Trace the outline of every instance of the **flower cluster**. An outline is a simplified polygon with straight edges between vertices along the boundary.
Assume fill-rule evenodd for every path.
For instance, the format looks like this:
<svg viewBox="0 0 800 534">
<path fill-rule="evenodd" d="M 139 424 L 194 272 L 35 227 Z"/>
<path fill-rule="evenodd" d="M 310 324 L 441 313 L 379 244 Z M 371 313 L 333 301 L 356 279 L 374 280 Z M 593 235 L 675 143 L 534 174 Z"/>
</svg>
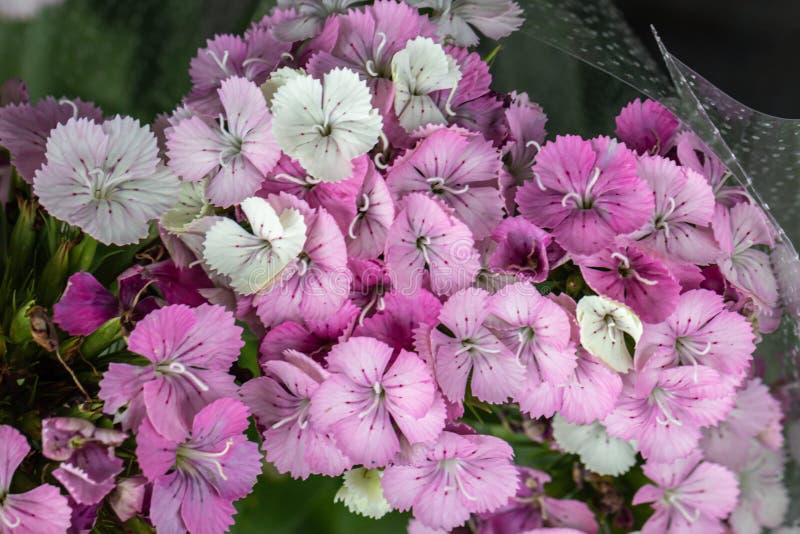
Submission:
<svg viewBox="0 0 800 534">
<path fill-rule="evenodd" d="M 47 212 L 107 246 L 161 241 L 160 256 L 144 255 L 117 278 L 116 294 L 105 287 L 98 272 L 75 271 L 53 309 L 52 346 L 61 362 L 56 324 L 101 371 L 93 396 L 68 418 L 54 415 L 41 423 L 42 454 L 59 465 L 51 474 L 67 492 L 46 483 L 24 494 L 8 493 L 13 471 L 30 450 L 23 436 L 9 425 L 0 428 L 0 532 L 64 532 L 71 523 L 92 525 L 102 503 L 107 502 L 121 522 L 139 518 L 162 532 L 224 532 L 233 524 L 234 502 L 250 494 L 265 460 L 293 478 L 345 475 L 337 499 L 354 512 L 377 518 L 393 510 L 412 511 L 409 532 L 447 532 L 467 524 L 478 532 L 598 532 L 599 521 L 633 527 L 632 508 L 648 502 L 642 532 L 750 532 L 780 524 L 788 504 L 783 475 L 781 408 L 759 377 L 753 357 L 756 341 L 779 326 L 782 310 L 768 252 L 776 242 L 773 224 L 707 147 L 660 103 L 636 100 L 620 112 L 614 137 L 545 136 L 546 114 L 523 93 L 496 94 L 487 63 L 469 46 L 511 33 L 522 23 L 520 6 L 509 0 L 380 0 L 353 8 L 351 1 L 279 0 L 279 7 L 240 36 L 215 36 L 191 60 L 192 89 L 178 108 L 149 128 L 128 117 L 105 118 L 95 106 L 65 99 L 0 107 L 0 142 L 11 153 L 11 163 Z M 582 465 L 581 484 L 610 487 L 639 463 L 648 480 L 626 499 L 575 500 L 551 491 L 552 474 L 513 459 L 524 441 Z M 258 364 L 247 368 L 241 358 L 244 331 L 259 341 Z M 251 415 L 259 431 L 261 448 L 245 434 Z"/>
</svg>

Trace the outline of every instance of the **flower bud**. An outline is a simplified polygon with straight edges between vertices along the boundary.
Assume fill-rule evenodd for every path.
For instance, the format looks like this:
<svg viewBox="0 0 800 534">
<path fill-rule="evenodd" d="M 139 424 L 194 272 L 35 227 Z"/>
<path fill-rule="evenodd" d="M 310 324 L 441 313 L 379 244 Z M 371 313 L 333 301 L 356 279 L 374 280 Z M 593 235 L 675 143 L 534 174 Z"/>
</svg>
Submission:
<svg viewBox="0 0 800 534">
<path fill-rule="evenodd" d="M 44 305 L 49 306 L 56 302 L 65 287 L 69 272 L 70 256 L 70 250 L 73 246 L 73 242 L 62 242 L 58 246 L 55 252 L 49 259 L 42 272 L 37 289 L 38 302 Z"/>
<path fill-rule="evenodd" d="M 121 338 L 122 332 L 120 318 L 116 317 L 109 320 L 91 334 L 85 338 L 81 351 L 86 358 L 91 358 L 95 357 L 114 342 Z"/>
<path fill-rule="evenodd" d="M 69 257 L 69 272 L 72 273 L 82 271 L 89 271 L 95 256 L 98 242 L 88 234 L 84 234 L 80 242 L 70 250 Z"/>
<path fill-rule="evenodd" d="M 9 331 L 9 341 L 13 344 L 22 344 L 32 339 L 30 327 L 30 320 L 28 313 L 31 308 L 34 304 L 34 300 L 32 300 L 19 307 L 11 323 Z"/>
<path fill-rule="evenodd" d="M 37 205 L 34 200 L 22 200 L 19 204 L 19 215 L 10 235 L 8 253 L 14 259 L 13 264 L 17 276 L 22 276 L 26 275 L 32 261 L 32 256 L 36 241 L 36 232 L 34 226 L 36 217 Z"/>
</svg>

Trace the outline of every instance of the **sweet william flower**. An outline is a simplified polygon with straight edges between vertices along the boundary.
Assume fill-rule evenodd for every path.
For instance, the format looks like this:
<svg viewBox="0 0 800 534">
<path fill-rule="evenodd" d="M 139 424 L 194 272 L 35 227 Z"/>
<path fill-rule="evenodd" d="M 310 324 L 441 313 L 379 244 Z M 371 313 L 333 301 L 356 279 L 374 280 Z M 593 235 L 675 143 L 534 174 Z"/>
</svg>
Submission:
<svg viewBox="0 0 800 534">
<path fill-rule="evenodd" d="M 272 119 L 262 93 L 256 85 L 244 78 L 232 77 L 222 81 L 218 92 L 223 110 L 217 123 L 199 116 L 193 116 L 180 121 L 172 128 L 167 130 L 167 152 L 170 167 L 186 181 L 199 181 L 208 176 L 206 194 L 213 203 L 226 207 L 239 203 L 256 192 L 266 175 L 278 161 L 280 150 L 272 132 Z"/>
<path fill-rule="evenodd" d="M 226 218 L 215 223 L 206 234 L 203 249 L 203 256 L 209 267 L 218 273 L 229 278 L 231 287 L 243 295 L 251 295 L 267 287 L 275 281 L 290 262 L 300 254 L 306 241 L 306 222 L 303 216 L 298 210 L 291 207 L 278 211 L 266 200 L 258 197 L 250 197 L 241 202 L 241 208 L 253 232 L 248 232 L 234 221 Z"/>
<path fill-rule="evenodd" d="M 558 414 L 552 421 L 553 436 L 559 446 L 568 453 L 578 454 L 583 464 L 590 470 L 601 475 L 620 476 L 629 470 L 636 462 L 636 449 L 631 443 L 608 435 L 604 427 L 598 422 L 586 425 L 572 424 Z"/>
<path fill-rule="evenodd" d="M 151 131 L 132 118 L 117 116 L 100 124 L 85 118 L 71 120 L 54 128 L 47 142 L 46 163 L 34 176 L 34 191 L 41 203 L 54 217 L 77 226 L 102 243 L 122 245 L 134 243 L 149 234 L 148 222 L 161 216 L 173 206 L 179 193 L 179 181 L 160 161 L 155 137 Z"/>
<path fill-rule="evenodd" d="M 442 39 L 464 47 L 477 45 L 480 39 L 475 30 L 489 38 L 496 40 L 509 35 L 520 27 L 524 21 L 523 12 L 518 3 L 512 0 L 409 0 L 410 4 L 420 8 L 429 8 L 433 9 L 432 20 L 437 23 L 437 32 Z"/>
<path fill-rule="evenodd" d="M 665 155 L 676 145 L 676 133 L 680 123 L 673 113 L 657 102 L 649 99 L 642 101 L 637 98 L 624 107 L 616 118 L 616 135 L 629 147 L 641 155 Z"/>
<path fill-rule="evenodd" d="M 57 488 L 49 484 L 44 484 L 24 493 L 18 494 L 9 493 L 14 473 L 30 451 L 30 447 L 21 433 L 9 425 L 0 425 L 0 497 L 0 534 L 60 534 L 66 532 L 70 525 L 71 511 L 66 498 L 60 494 Z"/>
<path fill-rule="evenodd" d="M 550 268 L 547 248 L 552 243 L 552 236 L 548 233 L 521 217 L 508 217 L 500 222 L 493 230 L 490 238 L 498 244 L 489 260 L 489 266 L 493 272 L 511 274 L 522 280 L 533 282 L 541 282 L 546 280 Z"/>
<path fill-rule="evenodd" d="M 311 421 L 310 408 L 312 396 L 329 375 L 318 363 L 301 353 L 288 349 L 283 356 L 285 360 L 271 360 L 263 363 L 264 376 L 245 382 L 241 391 L 243 399 L 263 429 L 263 446 L 268 461 L 274 464 L 281 473 L 288 472 L 295 478 L 305 479 L 313 473 L 336 477 L 353 464 L 339 449 L 330 432 L 323 432 Z"/>
<path fill-rule="evenodd" d="M 232 517 L 236 512 L 232 503 L 250 493 L 262 468 L 260 454 L 255 443 L 249 442 L 243 433 L 249 425 L 247 408 L 238 400 L 224 398 L 215 401 L 203 408 L 193 417 L 190 427 L 170 438 L 159 433 L 148 419 L 143 422 L 137 434 L 137 455 L 143 474 L 154 484 L 149 516 L 158 531 L 172 534 L 184 532 L 216 534 L 226 532 L 233 523 Z"/>
<path fill-rule="evenodd" d="M 647 521 L 642 529 L 642 534 L 680 534 L 692 532 L 719 533 L 727 532 L 722 522 L 734 510 L 739 492 L 737 480 L 729 470 L 717 464 L 702 461 L 702 455 L 697 451 L 685 458 L 676 460 L 670 463 L 659 463 L 649 460 L 644 467 L 644 474 L 656 484 L 647 484 L 641 487 L 634 496 L 633 505 L 652 502 L 656 512 Z"/>
<path fill-rule="evenodd" d="M 526 93 L 512 93 L 510 105 L 504 112 L 504 117 L 508 137 L 502 148 L 504 166 L 500 178 L 501 190 L 505 199 L 508 213 L 513 213 L 515 208 L 515 198 L 518 187 L 534 178 L 532 169 L 536 156 L 540 150 L 546 135 L 545 125 L 547 120 L 547 116 L 539 105 L 530 101 Z"/>
<path fill-rule="evenodd" d="M 364 337 L 353 337 L 333 347 L 327 358 L 330 377 L 324 381 L 312 396 L 310 411 L 313 423 L 319 428 L 331 432 L 344 453 L 355 462 L 371 467 L 383 466 L 392 461 L 400 450 L 400 437 L 412 444 L 434 442 L 444 427 L 444 404 L 436 393 L 434 381 L 426 364 L 413 353 L 402 351 L 393 359 L 393 350 L 387 345 L 375 339 Z"/>
<path fill-rule="evenodd" d="M 747 460 L 745 464 L 734 471 L 738 478 L 740 493 L 737 504 L 728 521 L 738 534 L 759 534 L 764 528 L 775 529 L 783 523 L 791 502 L 789 493 L 783 482 L 785 457 L 781 451 L 772 451 L 753 442 L 747 452 Z M 742 442 L 730 443 L 731 448 L 742 448 Z"/>
<path fill-rule="evenodd" d="M 183 436 L 191 426 L 194 415 L 210 402 L 223 397 L 235 396 L 237 389 L 232 377 L 227 371 L 238 356 L 243 343 L 241 339 L 242 328 L 234 324 L 234 315 L 219 306 L 203 305 L 193 309 L 183 305 L 173 305 L 156 310 L 138 323 L 128 340 L 128 350 L 145 357 L 150 362 L 143 366 L 120 363 L 111 363 L 100 383 L 99 398 L 104 401 L 103 412 L 116 415 L 122 407 L 126 409 L 119 415 L 124 429 L 137 429 L 143 420 L 148 419 L 159 433 L 167 437 Z"/>
<path fill-rule="evenodd" d="M 462 524 L 469 519 L 471 513 L 491 512 L 506 504 L 516 492 L 519 482 L 517 471 L 512 462 L 513 450 L 506 442 L 496 437 L 483 435 L 460 435 L 445 430 L 421 460 L 411 465 L 393 464 L 385 470 L 382 482 L 385 497 L 392 506 L 400 510 L 412 509 L 415 518 L 428 528 L 449 530 Z"/>
<path fill-rule="evenodd" d="M 627 372 L 633 365 L 633 356 L 630 352 L 625 341 L 625 334 L 629 335 L 637 344 L 642 335 L 643 325 L 637 315 L 629 308 L 623 304 L 601 296 L 585 296 L 577 303 L 576 317 L 580 330 L 580 343 L 591 354 L 596 357 L 617 372 Z"/>
<path fill-rule="evenodd" d="M 534 180 L 526 183 L 518 190 L 516 199 L 522 215 L 538 226 L 551 229 L 556 240 L 569 252 L 586 255 L 596 252 L 612 244 L 617 235 L 632 232 L 646 223 L 654 205 L 652 190 L 637 176 L 635 155 L 623 144 L 606 137 L 599 137 L 589 141 L 576 136 L 558 136 L 555 140 L 544 145 L 536 157 L 534 168 Z"/>
<path fill-rule="evenodd" d="M 343 180 L 352 174 L 353 160 L 371 150 L 381 134 L 381 117 L 371 103 L 371 94 L 366 84 L 353 71 L 337 68 L 324 75 L 322 81 L 306 76 L 298 76 L 289 80 L 278 89 L 272 100 L 273 132 L 280 146 L 287 155 L 296 160 L 314 177 L 323 181 L 336 182 Z"/>
<path fill-rule="evenodd" d="M 395 205 L 384 179 L 374 166 L 370 165 L 361 187 L 355 200 L 356 206 L 355 214 L 348 224 L 346 234 L 348 254 L 353 258 L 372 259 L 380 255 L 383 251 L 389 230 L 395 218 Z"/>
<path fill-rule="evenodd" d="M 278 0 L 278 7 L 284 9 L 293 9 L 297 15 L 275 23 L 273 30 L 276 36 L 283 41 L 289 42 L 303 40 L 315 36 L 321 29 L 325 21 L 330 15 L 338 13 L 345 13 L 352 4 L 357 3 L 358 0 Z"/>
<path fill-rule="evenodd" d="M 579 347 L 577 353 L 577 364 L 572 375 L 565 384 L 560 385 L 560 404 L 557 411 L 569 422 L 575 424 L 589 424 L 597 420 L 602 420 L 613 411 L 623 387 L 623 382 L 619 374 L 583 349 Z"/>
<path fill-rule="evenodd" d="M 343 475 L 343 486 L 335 495 L 334 502 L 343 502 L 349 511 L 374 519 L 379 519 L 392 510 L 390 506 L 383 495 L 381 484 L 383 473 L 380 469 L 366 469 L 362 467 L 348 471 Z"/>
</svg>

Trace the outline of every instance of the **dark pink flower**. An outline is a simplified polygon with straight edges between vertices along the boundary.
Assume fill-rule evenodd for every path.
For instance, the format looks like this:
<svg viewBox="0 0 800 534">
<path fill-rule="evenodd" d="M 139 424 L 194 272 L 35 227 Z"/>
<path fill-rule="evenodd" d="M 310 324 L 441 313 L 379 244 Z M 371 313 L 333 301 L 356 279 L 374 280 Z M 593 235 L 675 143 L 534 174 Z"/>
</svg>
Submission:
<svg viewBox="0 0 800 534">
<path fill-rule="evenodd" d="M 673 113 L 657 102 L 649 99 L 642 101 L 638 98 L 624 107 L 616 118 L 616 135 L 630 148 L 636 151 L 641 155 L 665 155 L 675 146 L 675 135 L 680 123 Z"/>
<path fill-rule="evenodd" d="M 412 295 L 407 295 L 397 292 L 387 293 L 378 304 L 376 313 L 364 319 L 362 324 L 357 326 L 354 330 L 353 335 L 372 337 L 386 343 L 396 351 L 405 350 L 414 351 L 414 333 L 421 324 L 436 324 L 441 307 L 441 302 L 427 290 L 421 289 Z"/>
<path fill-rule="evenodd" d="M 546 135 L 545 125 L 547 120 L 547 116 L 539 105 L 530 101 L 527 93 L 511 93 L 511 103 L 505 111 L 505 121 L 507 125 L 508 137 L 502 149 L 504 166 L 500 176 L 501 191 L 505 199 L 508 213 L 514 213 L 516 192 L 519 187 L 534 178 L 532 167 Z"/>
<path fill-rule="evenodd" d="M 526 280 L 532 282 L 541 282 L 546 280 L 550 268 L 547 248 L 552 243 L 552 236 L 522 217 L 508 217 L 498 224 L 493 231 L 491 237 L 497 245 L 489 260 L 489 266 L 493 272 L 499 273 L 512 274 L 521 280 Z"/>
</svg>

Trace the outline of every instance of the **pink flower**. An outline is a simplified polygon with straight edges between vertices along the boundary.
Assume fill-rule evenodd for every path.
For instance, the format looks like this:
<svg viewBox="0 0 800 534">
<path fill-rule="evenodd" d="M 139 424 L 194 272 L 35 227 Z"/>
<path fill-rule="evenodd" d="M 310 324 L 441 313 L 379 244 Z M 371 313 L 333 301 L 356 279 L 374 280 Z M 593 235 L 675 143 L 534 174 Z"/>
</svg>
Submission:
<svg viewBox="0 0 800 534">
<path fill-rule="evenodd" d="M 30 185 L 36 172 L 46 161 L 45 148 L 50 132 L 60 124 L 65 124 L 72 118 L 86 118 L 96 122 L 103 122 L 102 111 L 93 104 L 78 100 L 57 100 L 52 97 L 46 97 L 34 105 L 24 103 L 4 105 L 0 110 L 0 144 L 10 152 L 12 164 L 20 175 Z"/>
<path fill-rule="evenodd" d="M 242 388 L 243 399 L 263 428 L 263 448 L 266 452 L 266 458 L 282 473 L 289 472 L 292 477 L 305 479 L 312 473 L 330 476 L 338 476 L 346 469 L 352 466 L 352 462 L 339 450 L 331 433 L 319 431 L 310 416 L 311 398 L 322 382 L 329 377 L 329 373 L 313 360 L 303 354 L 293 351 L 286 351 L 285 361 L 271 360 L 263 365 L 265 376 L 246 382 Z"/>
<path fill-rule="evenodd" d="M 128 339 L 128 349 L 147 358 L 151 363 L 145 366 L 117 363 L 111 363 L 100 383 L 99 397 L 105 402 L 103 409 L 105 413 L 116 414 L 121 408 L 127 407 L 120 417 L 124 429 L 136 429 L 146 417 L 159 433 L 170 438 L 185 434 L 191 426 L 194 416 L 205 406 L 216 399 L 235 395 L 237 389 L 228 370 L 238 356 L 243 343 L 241 339 L 242 329 L 234 324 L 234 316 L 221 307 L 208 305 L 192 308 L 182 305 L 172 305 L 154 311 L 138 324 Z"/>
<path fill-rule="evenodd" d="M 121 521 L 125 521 L 143 512 L 145 501 L 151 488 L 148 485 L 146 477 L 140 475 L 136 475 L 131 477 L 120 479 L 108 500 L 109 504 Z"/>
<path fill-rule="evenodd" d="M 726 530 L 722 522 L 735 508 L 739 491 L 737 481 L 733 473 L 720 465 L 703 461 L 700 452 L 695 452 L 686 458 L 667 463 L 647 462 L 644 467 L 644 472 L 656 485 L 647 484 L 641 487 L 633 498 L 633 505 L 652 502 L 656 513 L 649 518 L 642 529 L 642 534 L 656 534 L 665 533 L 672 534 L 696 532 L 723 534 Z"/>
<path fill-rule="evenodd" d="M 422 286 L 424 275 L 427 271 L 433 293 L 437 295 L 449 295 L 472 284 L 480 268 L 478 256 L 471 233 L 465 225 L 446 211 L 438 202 L 420 193 L 411 193 L 403 201 L 404 206 L 389 231 L 385 247 L 386 265 L 393 279 L 393 285 L 402 292 L 413 293 Z"/>
<path fill-rule="evenodd" d="M 552 236 L 548 233 L 521 217 L 508 217 L 498 224 L 493 231 L 491 237 L 497 245 L 489 260 L 489 266 L 493 272 L 498 273 L 512 274 L 521 280 L 533 282 L 541 282 L 546 280 L 550 267 L 547 247 L 552 243 Z"/>
<path fill-rule="evenodd" d="M 0 534 L 60 534 L 66 532 L 70 525 L 71 511 L 66 498 L 60 494 L 58 488 L 49 484 L 44 484 L 24 493 L 9 494 L 13 476 L 18 467 L 30 451 L 30 447 L 22 434 L 11 426 L 0 424 L 0 495 L 4 495 L 0 503 Z"/>
<path fill-rule="evenodd" d="M 524 386 L 515 396 L 522 410 L 536 417 L 544 415 L 551 416 L 553 412 L 540 402 L 540 396 L 552 394 L 561 386 L 566 383 L 576 366 L 575 346 L 570 337 L 570 325 L 568 315 L 559 305 L 544 297 L 529 283 L 519 282 L 504 287 L 492 296 L 488 306 L 489 316 L 485 325 L 509 350 L 514 352 L 516 363 L 525 366 L 526 374 Z M 512 378 L 502 378 L 501 380 L 512 382 Z"/>
<path fill-rule="evenodd" d="M 387 183 L 394 196 L 399 199 L 413 192 L 425 192 L 451 206 L 455 213 L 472 231 L 475 239 L 481 239 L 489 235 L 502 218 L 502 201 L 498 190 L 497 181 L 501 164 L 498 151 L 479 135 L 452 127 L 434 129 L 393 164 L 387 173 Z"/>
<path fill-rule="evenodd" d="M 411 444 L 434 442 L 444 426 L 444 404 L 436 394 L 434 381 L 425 363 L 414 354 L 401 350 L 392 363 L 392 348 L 372 338 L 354 337 L 335 346 L 328 355 L 328 371 L 332 374 L 313 394 L 310 408 L 313 424 L 323 431 L 332 433 L 343 452 L 356 463 L 361 463 L 369 467 L 383 466 L 392 461 L 399 451 L 401 437 Z"/>
<path fill-rule="evenodd" d="M 715 202 L 713 192 L 704 178 L 687 167 L 680 167 L 668 159 L 655 156 L 640 158 L 637 167 L 638 173 L 655 192 L 655 207 L 647 224 L 630 236 L 642 246 L 652 249 L 660 255 L 673 261 L 688 262 L 702 265 L 715 262 L 720 256 L 719 247 L 709 227 L 714 211 Z"/>
<path fill-rule="evenodd" d="M 518 191 L 517 200 L 522 215 L 538 226 L 552 229 L 554 237 L 567 251 L 579 254 L 591 254 L 609 246 L 617 235 L 632 232 L 646 223 L 653 206 L 652 190 L 636 174 L 634 154 L 623 145 L 609 138 L 600 137 L 587 141 L 575 136 L 558 136 L 554 142 L 548 142 L 537 156 L 534 168 L 534 180 L 523 185 Z"/>
<path fill-rule="evenodd" d="M 442 433 L 436 444 L 427 451 L 424 458 L 413 465 L 391 465 L 386 468 L 382 481 L 385 497 L 392 506 L 400 510 L 413 509 L 414 517 L 428 527 L 448 530 L 464 523 L 472 513 L 487 513 L 498 509 L 507 503 L 515 494 L 519 483 L 516 469 L 512 462 L 513 450 L 506 442 L 493 436 L 477 435 L 458 435 L 448 431 Z"/>
<path fill-rule="evenodd" d="M 743 187 L 728 184 L 732 174 L 725 165 L 703 142 L 697 135 L 690 131 L 683 131 L 677 135 L 675 139 L 677 147 L 676 154 L 680 164 L 693 170 L 706 178 L 713 190 L 718 203 L 730 208 L 738 202 L 752 202 L 751 197 Z"/>
<path fill-rule="evenodd" d="M 504 116 L 508 131 L 508 138 L 502 149 L 504 166 L 500 178 L 501 190 L 505 199 L 508 213 L 514 212 L 516 192 L 519 187 L 534 178 L 532 168 L 536 157 L 544 141 L 546 134 L 545 125 L 548 118 L 539 105 L 530 101 L 527 93 L 511 93 L 512 100 L 509 106 L 505 111 Z"/>
<path fill-rule="evenodd" d="M 735 471 L 738 477 L 740 493 L 738 502 L 728 521 L 734 532 L 744 534 L 761 533 L 763 528 L 773 531 L 783 524 L 790 507 L 793 503 L 783 480 L 785 469 L 785 460 L 783 452 L 766 449 L 755 443 L 751 444 L 749 450 L 742 446 L 741 442 L 731 443 L 732 448 L 746 449 L 746 463 Z"/>
<path fill-rule="evenodd" d="M 240 401 L 227 398 L 217 400 L 202 409 L 195 415 L 189 428 L 173 438 L 161 435 L 148 419 L 144 421 L 137 434 L 137 457 L 143 473 L 153 485 L 150 519 L 159 532 L 189 532 L 208 533 L 225 532 L 233 523 L 232 516 L 236 513 L 232 503 L 250 493 L 261 470 L 261 456 L 255 443 L 249 442 L 243 433 L 249 425 L 247 408 Z"/>
<path fill-rule="evenodd" d="M 643 252 L 633 245 L 607 248 L 591 256 L 578 259 L 582 274 L 587 284 L 598 293 L 624 303 L 634 310 L 643 321 L 649 323 L 659 323 L 668 317 L 674 310 L 677 305 L 681 289 L 679 282 L 675 279 L 667 267 L 658 259 Z"/>
<path fill-rule="evenodd" d="M 407 296 L 397 292 L 390 292 L 383 297 L 382 310 L 380 304 L 377 313 L 363 320 L 363 324 L 356 326 L 353 334 L 359 336 L 373 337 L 389 345 L 396 351 L 405 350 L 414 351 L 414 332 L 421 324 L 436 324 L 442 306 L 440 301 L 428 291 L 422 289 L 412 295 Z"/>
<path fill-rule="evenodd" d="M 497 334 L 488 328 L 491 298 L 487 291 L 475 288 L 469 288 L 460 291 L 449 298 L 442 308 L 439 318 L 441 325 L 432 331 L 430 336 L 434 367 L 438 383 L 445 396 L 452 402 L 461 402 L 464 398 L 468 380 L 473 395 L 482 400 L 493 403 L 505 403 L 509 397 L 515 397 L 521 392 L 526 380 L 526 369 L 520 360 L 523 356 L 529 360 L 534 346 L 529 342 L 533 339 L 517 337 L 517 330 L 524 330 L 527 325 L 523 323 L 528 317 L 520 318 L 520 328 L 510 325 Z M 512 339 L 513 347 L 520 351 L 519 358 L 498 336 Z"/>
<path fill-rule="evenodd" d="M 123 469 L 123 461 L 114 455 L 114 447 L 122 444 L 127 437 L 126 433 L 110 429 L 99 429 L 87 420 L 69 417 L 43 419 L 42 424 L 42 452 L 45 457 L 62 462 L 52 474 L 68 491 L 71 497 L 79 504 L 92 505 L 99 503 L 115 486 L 115 478 Z"/>
<path fill-rule="evenodd" d="M 733 397 L 731 386 L 720 380 L 720 376 L 713 368 L 698 364 L 694 369 L 687 367 L 677 367 L 662 369 L 649 367 L 626 377 L 621 395 L 615 409 L 603 422 L 609 434 L 624 440 L 636 440 L 638 449 L 646 459 L 656 462 L 668 462 L 685 457 L 695 449 L 701 436 L 700 427 L 714 425 L 723 420 L 732 407 Z"/>
<path fill-rule="evenodd" d="M 336 36 L 333 46 L 328 50 L 323 50 L 316 53 L 308 60 L 307 71 L 317 78 L 321 78 L 324 74 L 337 67 L 347 68 L 356 72 L 367 80 L 391 77 L 391 61 L 395 53 L 405 48 L 408 41 L 418 36 L 434 36 L 435 28 L 428 19 L 405 3 L 399 3 L 392 0 L 378 0 L 372 5 L 367 5 L 360 9 L 331 17 L 326 22 L 324 32 L 332 31 Z"/>
<path fill-rule="evenodd" d="M 642 101 L 638 98 L 624 107 L 616 118 L 616 135 L 630 148 L 642 155 L 665 155 L 675 146 L 675 135 L 680 123 L 673 113 L 657 102 L 649 99 Z"/>
<path fill-rule="evenodd" d="M 614 410 L 623 387 L 623 382 L 619 374 L 614 371 L 583 349 L 579 347 L 578 352 L 577 364 L 571 377 L 561 389 L 561 397 L 558 412 L 569 422 L 575 424 L 589 424 L 597 420 L 601 421 Z"/>
<path fill-rule="evenodd" d="M 703 365 L 712 367 L 719 372 L 720 377 L 735 385 L 740 382 L 747 370 L 755 348 L 753 329 L 743 316 L 726 310 L 722 297 L 710 291 L 700 289 L 688 291 L 682 294 L 673 313 L 661 323 L 645 325 L 643 334 L 638 343 L 635 357 L 637 369 L 641 369 L 654 352 L 666 357 L 663 364 Z"/>
<path fill-rule="evenodd" d="M 346 235 L 348 254 L 354 258 L 368 259 L 375 258 L 381 254 L 390 228 L 395 218 L 395 207 L 389 190 L 382 176 L 375 169 L 371 163 L 355 201 L 355 212 L 346 229 Z"/>
<path fill-rule="evenodd" d="M 224 112 L 220 114 L 218 124 L 211 120 L 195 116 L 182 120 L 166 132 L 169 164 L 173 171 L 187 181 L 199 181 L 210 174 L 206 194 L 211 201 L 218 205 L 226 207 L 240 202 L 257 191 L 266 175 L 278 161 L 280 149 L 272 133 L 271 124 L 272 120 L 262 93 L 252 82 L 240 77 L 232 77 L 223 81 L 218 91 Z"/>
</svg>

